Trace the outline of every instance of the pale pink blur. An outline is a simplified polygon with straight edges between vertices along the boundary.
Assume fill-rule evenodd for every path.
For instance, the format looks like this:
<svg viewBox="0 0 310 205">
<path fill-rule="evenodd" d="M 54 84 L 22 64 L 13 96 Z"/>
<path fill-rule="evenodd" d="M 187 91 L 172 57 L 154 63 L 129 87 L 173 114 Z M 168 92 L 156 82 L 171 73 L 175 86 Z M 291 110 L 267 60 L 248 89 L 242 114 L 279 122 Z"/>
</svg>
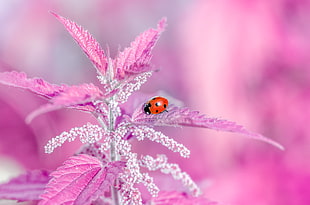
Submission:
<svg viewBox="0 0 310 205">
<path fill-rule="evenodd" d="M 112 57 L 120 47 L 124 48 L 141 32 L 150 27 L 155 27 L 158 20 L 163 16 L 168 17 L 168 26 L 155 48 L 153 62 L 160 70 L 142 88 L 142 92 L 153 93 L 164 90 L 168 95 L 183 101 L 185 105 L 214 117 L 220 117 L 234 121 L 277 141 L 286 147 L 286 151 L 281 151 L 267 144 L 246 139 L 241 136 L 194 128 L 171 128 L 163 130 L 166 134 L 183 143 L 192 151 L 190 159 L 184 159 L 151 142 L 135 145 L 141 152 L 156 153 L 165 153 L 170 156 L 171 161 L 180 163 L 181 168 L 188 172 L 204 189 L 204 195 L 211 200 L 234 205 L 251 205 L 270 204 L 275 205 L 310 204 L 310 107 L 310 1 L 304 0 L 235 0 L 201 1 L 158 0 L 144 1 L 140 0 L 128 1 L 64 1 L 15 0 L 0 2 L 0 71 L 14 69 L 26 72 L 30 77 L 38 76 L 54 83 L 77 84 L 96 80 L 95 70 L 89 61 L 62 26 L 48 11 L 54 11 L 75 21 L 90 31 L 103 47 L 109 45 Z M 79 143 L 67 144 L 50 155 L 44 153 L 43 147 L 48 139 L 74 126 L 81 126 L 85 122 L 93 119 L 86 114 L 75 111 L 62 110 L 40 116 L 27 126 L 23 120 L 31 111 L 46 102 L 36 96 L 16 89 L 0 86 L 0 151 L 1 155 L 19 163 L 22 169 L 35 169 L 44 168 L 53 169 L 59 165 L 79 147 Z"/>
</svg>

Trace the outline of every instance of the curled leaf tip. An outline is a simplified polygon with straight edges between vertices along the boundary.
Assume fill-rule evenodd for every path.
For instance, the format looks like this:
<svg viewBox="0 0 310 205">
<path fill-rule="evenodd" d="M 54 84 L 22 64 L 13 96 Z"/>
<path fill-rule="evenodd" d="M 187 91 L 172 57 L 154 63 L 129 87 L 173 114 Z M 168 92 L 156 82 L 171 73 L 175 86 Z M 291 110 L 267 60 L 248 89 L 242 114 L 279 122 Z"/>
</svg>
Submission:
<svg viewBox="0 0 310 205">
<path fill-rule="evenodd" d="M 157 28 L 159 31 L 163 31 L 167 25 L 167 17 L 162 17 L 162 19 L 158 22 L 157 27 Z"/>
<path fill-rule="evenodd" d="M 259 135 L 256 137 L 253 138 L 264 142 L 274 146 L 279 149 L 283 151 L 285 151 L 285 147 L 279 143 L 271 139 L 261 135 Z"/>
</svg>

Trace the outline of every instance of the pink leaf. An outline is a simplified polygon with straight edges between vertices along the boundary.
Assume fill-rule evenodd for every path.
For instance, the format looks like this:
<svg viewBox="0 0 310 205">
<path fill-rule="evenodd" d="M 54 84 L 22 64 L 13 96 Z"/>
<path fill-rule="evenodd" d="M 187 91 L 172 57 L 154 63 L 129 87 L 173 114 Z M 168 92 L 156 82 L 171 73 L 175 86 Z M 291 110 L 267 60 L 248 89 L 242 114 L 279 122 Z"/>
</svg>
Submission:
<svg viewBox="0 0 310 205">
<path fill-rule="evenodd" d="M 164 17 L 161 21 L 159 21 L 157 29 L 150 29 L 146 31 L 141 34 L 131 43 L 130 47 L 124 49 L 124 51 L 119 53 L 117 58 L 114 61 L 117 72 L 116 78 L 120 79 L 124 78 L 125 73 L 136 73 L 134 74 L 145 72 L 149 66 L 151 57 L 152 57 L 151 52 L 165 26 L 166 20 Z"/>
<path fill-rule="evenodd" d="M 51 101 L 52 103 L 56 105 L 71 106 L 79 104 L 83 104 L 89 102 L 90 102 L 100 97 L 103 97 L 103 94 L 101 90 L 96 86 L 90 83 L 91 84 L 84 84 L 76 86 L 70 86 L 65 89 L 59 96 L 54 97 Z"/>
<path fill-rule="evenodd" d="M 55 171 L 51 173 L 52 178 L 48 184 L 44 193 L 40 196 L 42 200 L 39 203 L 39 205 L 52 205 L 56 204 L 77 205 L 89 205 L 94 200 L 95 200 L 106 191 L 108 191 L 117 177 L 119 173 L 121 173 L 125 163 L 119 161 L 111 162 L 104 166 L 97 158 L 82 154 L 77 156 L 70 157 L 64 164 Z"/>
<path fill-rule="evenodd" d="M 39 78 L 27 78 L 27 76 L 25 73 L 15 72 L 17 71 L 14 71 L 10 72 L 6 72 L 0 73 L 0 83 L 6 85 L 25 89 L 29 90 L 34 93 L 42 96 L 47 98 L 51 98 L 56 96 L 60 94 L 59 93 L 63 92 L 63 90 L 67 88 L 67 85 L 57 85 L 51 84 Z"/>
<path fill-rule="evenodd" d="M 89 59 L 90 59 L 98 71 L 103 75 L 105 74 L 107 67 L 107 60 L 103 50 L 102 49 L 99 43 L 93 38 L 89 32 L 78 25 L 74 22 L 63 17 L 55 13 L 51 12 L 65 27 L 67 30 L 75 40 L 85 53 Z"/>
<path fill-rule="evenodd" d="M 21 201 L 24 201 L 39 200 L 39 196 L 43 193 L 44 190 L 46 185 L 50 179 L 49 174 L 49 172 L 41 170 L 33 170 L 35 171 L 30 171 L 11 180 L 8 183 L 0 185 L 0 198 L 3 199 L 9 199 Z"/>
<path fill-rule="evenodd" d="M 209 201 L 209 200 L 203 197 L 194 197 L 189 195 L 185 193 L 174 191 L 161 191 L 160 193 L 159 191 L 159 196 L 155 198 L 151 199 L 150 203 L 148 204 L 155 205 L 200 205 L 215 205 L 219 203 Z"/>
<path fill-rule="evenodd" d="M 167 110 L 169 112 L 164 112 L 160 114 L 152 115 L 148 115 L 144 113 L 142 108 L 137 109 L 134 113 L 132 117 L 132 121 L 138 124 L 160 126 L 183 126 L 200 127 L 207 128 L 219 131 L 223 131 L 237 133 L 242 134 L 253 139 L 260 140 L 273 145 L 277 147 L 282 150 L 284 149 L 283 146 L 276 142 L 259 134 L 249 131 L 243 126 L 231 121 L 226 120 L 217 118 L 211 118 L 201 114 L 197 111 L 193 111 L 188 108 L 181 108 L 170 104 Z"/>
<path fill-rule="evenodd" d="M 67 86 L 59 95 L 52 98 L 51 103 L 43 106 L 35 110 L 27 116 L 26 122 L 30 122 L 36 117 L 41 114 L 59 109 L 66 107 L 75 108 L 81 110 L 90 112 L 94 111 L 93 101 L 104 96 L 102 92 L 99 88 L 94 85 L 90 83 L 91 84 L 84 84 L 77 86 Z"/>
</svg>

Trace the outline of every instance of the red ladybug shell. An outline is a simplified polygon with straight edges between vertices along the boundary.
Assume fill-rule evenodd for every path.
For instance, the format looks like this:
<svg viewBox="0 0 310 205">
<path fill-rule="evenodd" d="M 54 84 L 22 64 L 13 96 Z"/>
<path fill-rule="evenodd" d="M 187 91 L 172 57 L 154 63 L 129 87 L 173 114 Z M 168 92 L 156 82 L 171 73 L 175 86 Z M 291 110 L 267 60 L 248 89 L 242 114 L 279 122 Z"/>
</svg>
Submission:
<svg viewBox="0 0 310 205">
<path fill-rule="evenodd" d="M 162 97 L 154 97 L 146 103 L 145 102 L 144 108 L 144 112 L 147 114 L 158 114 L 163 112 L 167 110 L 166 109 L 168 105 L 168 100 L 166 98 Z"/>
</svg>

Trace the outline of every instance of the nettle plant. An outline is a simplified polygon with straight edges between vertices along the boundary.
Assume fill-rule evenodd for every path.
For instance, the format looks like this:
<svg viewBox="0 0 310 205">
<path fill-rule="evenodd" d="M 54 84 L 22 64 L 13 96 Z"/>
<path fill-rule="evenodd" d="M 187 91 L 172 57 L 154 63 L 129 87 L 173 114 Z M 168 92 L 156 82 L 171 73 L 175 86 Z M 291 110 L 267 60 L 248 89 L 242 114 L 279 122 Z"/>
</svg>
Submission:
<svg viewBox="0 0 310 205">
<path fill-rule="evenodd" d="M 281 145 L 261 135 L 249 131 L 242 126 L 230 121 L 216 118 L 210 118 L 188 108 L 178 106 L 171 104 L 165 108 L 167 112 L 162 112 L 158 114 L 145 112 L 145 102 L 141 102 L 140 106 L 129 112 L 124 109 L 123 105 L 131 94 L 136 91 L 144 84 L 154 71 L 150 63 L 152 50 L 166 24 L 166 18 L 160 20 L 156 29 L 149 29 L 138 36 L 129 47 L 118 53 L 117 57 L 113 59 L 103 51 L 98 42 L 84 29 L 74 22 L 56 14 L 52 13 L 65 27 L 85 53 L 96 69 L 101 86 L 100 88 L 90 83 L 79 85 L 55 85 L 38 78 L 28 78 L 25 73 L 13 71 L 0 73 L 0 84 L 26 89 L 49 100 L 49 103 L 32 112 L 25 120 L 29 122 L 38 115 L 46 112 L 62 108 L 71 108 L 89 113 L 97 119 L 97 124 L 87 123 L 83 126 L 73 128 L 49 140 L 45 146 L 45 152 L 50 154 L 57 148 L 67 141 L 71 142 L 78 138 L 84 144 L 76 154 L 68 159 L 56 170 L 52 172 L 41 170 L 30 171 L 9 181 L 5 184 L 0 185 L 0 198 L 24 201 L 38 201 L 38 205 L 61 204 L 71 205 L 108 204 L 140 205 L 145 204 L 214 204 L 203 197 L 198 197 L 201 192 L 196 184 L 187 173 L 182 171 L 178 165 L 169 162 L 167 156 L 160 154 L 153 156 L 147 155 L 143 156 L 133 152 L 131 142 L 135 140 L 141 141 L 147 139 L 160 144 L 188 159 L 191 150 L 154 128 L 158 126 L 186 126 L 207 128 L 222 131 L 238 133 L 254 139 L 261 140 L 283 149 Z M 170 175 L 176 180 L 180 180 L 189 193 L 173 191 L 160 191 L 150 174 L 141 170 L 158 171 Z M 142 183 L 153 198 L 147 201 L 142 200 L 141 192 L 137 185 Z"/>
</svg>

